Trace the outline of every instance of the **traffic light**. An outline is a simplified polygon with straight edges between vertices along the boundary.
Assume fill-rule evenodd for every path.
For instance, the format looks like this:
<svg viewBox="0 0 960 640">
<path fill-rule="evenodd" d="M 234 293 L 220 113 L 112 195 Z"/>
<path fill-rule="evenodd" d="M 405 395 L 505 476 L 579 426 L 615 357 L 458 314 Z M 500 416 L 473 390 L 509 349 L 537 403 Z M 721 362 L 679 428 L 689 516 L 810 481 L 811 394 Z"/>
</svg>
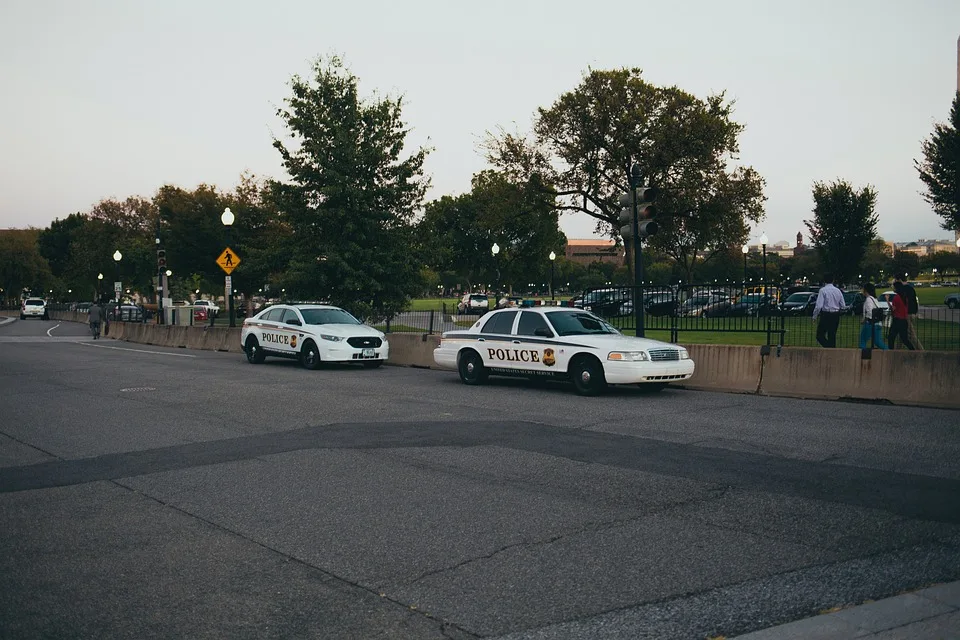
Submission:
<svg viewBox="0 0 960 640">
<path fill-rule="evenodd" d="M 629 192 L 621 195 L 619 201 L 624 208 L 620 211 L 619 217 L 621 237 L 628 241 L 633 240 L 633 204 L 635 195 L 637 204 L 638 234 L 641 239 L 654 235 L 658 230 L 658 224 L 654 219 L 656 215 L 656 208 L 653 204 L 658 194 L 656 187 L 640 186 L 635 189 L 635 194 Z"/>
<path fill-rule="evenodd" d="M 166 269 L 166 261 L 165 250 L 159 249 L 157 252 L 157 261 L 158 269 Z"/>
</svg>

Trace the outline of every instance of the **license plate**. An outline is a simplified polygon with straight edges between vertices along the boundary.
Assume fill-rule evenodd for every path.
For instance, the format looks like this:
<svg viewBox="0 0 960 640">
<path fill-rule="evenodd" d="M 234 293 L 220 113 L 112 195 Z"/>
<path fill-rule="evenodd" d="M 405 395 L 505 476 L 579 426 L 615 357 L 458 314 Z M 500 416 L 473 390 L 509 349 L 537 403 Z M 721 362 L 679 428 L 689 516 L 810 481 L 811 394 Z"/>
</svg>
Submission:
<svg viewBox="0 0 960 640">
<path fill-rule="evenodd" d="M 362 352 L 362 357 L 367 358 L 374 358 L 376 354 L 375 353 L 375 349 L 371 348 L 364 348 Z"/>
</svg>

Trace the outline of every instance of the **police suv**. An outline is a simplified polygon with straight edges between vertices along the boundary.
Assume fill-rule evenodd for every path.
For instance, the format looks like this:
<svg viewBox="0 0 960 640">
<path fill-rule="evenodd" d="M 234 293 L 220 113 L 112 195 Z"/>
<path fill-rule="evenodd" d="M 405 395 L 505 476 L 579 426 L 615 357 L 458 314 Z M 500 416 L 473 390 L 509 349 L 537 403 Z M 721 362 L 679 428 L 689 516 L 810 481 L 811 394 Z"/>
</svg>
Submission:
<svg viewBox="0 0 960 640">
<path fill-rule="evenodd" d="M 693 375 L 695 366 L 685 349 L 676 345 L 648 339 L 625 336 L 601 318 L 585 310 L 561 307 L 528 309 L 503 309 L 487 314 L 467 330 L 444 332 L 439 347 L 434 350 L 434 360 L 440 367 L 457 370 L 463 383 L 471 385 L 480 384 L 490 375 L 557 378 L 571 381 L 580 395 L 597 395 L 609 384 L 638 384 L 653 389 L 661 389 L 671 382 L 687 379 Z"/>
<path fill-rule="evenodd" d="M 302 304 L 291 305 L 279 304 L 265 309 L 251 318 L 245 319 L 241 333 L 241 343 L 250 364 L 261 364 L 268 355 L 296 359 L 307 369 L 317 369 L 322 362 L 359 363 L 368 368 L 376 368 L 389 358 L 389 344 L 383 333 L 362 323 L 345 310 L 330 305 Z"/>
</svg>

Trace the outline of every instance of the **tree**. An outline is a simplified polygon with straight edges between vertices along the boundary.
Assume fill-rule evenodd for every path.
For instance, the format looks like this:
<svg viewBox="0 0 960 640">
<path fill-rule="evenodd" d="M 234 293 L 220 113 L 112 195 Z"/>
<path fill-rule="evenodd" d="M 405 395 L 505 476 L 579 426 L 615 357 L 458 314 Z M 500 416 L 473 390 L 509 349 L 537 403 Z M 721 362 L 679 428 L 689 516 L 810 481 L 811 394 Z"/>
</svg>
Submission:
<svg viewBox="0 0 960 640">
<path fill-rule="evenodd" d="M 0 289 L 4 290 L 0 295 L 0 299 L 18 299 L 23 291 L 46 297 L 46 293 L 54 281 L 49 266 L 38 250 L 37 241 L 39 230 L 31 229 L 18 229 L 0 230 Z"/>
<path fill-rule="evenodd" d="M 304 297 L 325 298 L 363 314 L 385 315 L 400 310 L 421 288 L 419 277 L 422 261 L 409 249 L 415 244 L 411 220 L 420 207 L 429 181 L 423 176 L 423 165 L 427 152 L 424 148 L 402 158 L 408 130 L 402 120 L 402 100 L 386 98 L 360 100 L 357 79 L 336 56 L 327 61 L 316 60 L 310 81 L 294 75 L 291 83 L 292 95 L 277 112 L 287 126 L 292 141 L 273 140 L 291 181 L 271 183 L 272 195 L 291 231 L 287 288 Z"/>
<path fill-rule="evenodd" d="M 40 231 L 37 240 L 39 253 L 48 261 L 53 276 L 61 279 L 66 277 L 69 264 L 71 245 L 74 241 L 78 230 L 83 227 L 88 219 L 80 212 L 69 215 L 62 220 L 58 218 L 53 221 L 49 228 Z"/>
<path fill-rule="evenodd" d="M 869 243 L 859 271 L 865 278 L 872 281 L 876 281 L 893 272 L 892 249 L 882 238 L 876 238 Z"/>
<path fill-rule="evenodd" d="M 942 277 L 949 273 L 955 273 L 960 274 L 960 256 L 957 252 L 945 251 L 939 251 L 923 257 L 920 262 L 922 267 L 929 270 L 937 269 L 938 275 Z"/>
<path fill-rule="evenodd" d="M 763 218 L 763 180 L 752 167 L 730 167 L 738 152 L 738 137 L 745 127 L 731 120 L 732 106 L 721 93 L 702 100 L 676 87 L 658 87 L 644 81 L 640 69 L 590 70 L 577 88 L 562 95 L 551 107 L 538 109 L 532 141 L 520 135 L 502 133 L 488 137 L 485 147 L 491 164 L 507 172 L 514 183 L 537 177 L 551 206 L 564 212 L 582 212 L 596 218 L 598 231 L 613 236 L 618 232 L 619 196 L 628 192 L 631 164 L 638 163 L 644 180 L 661 189 L 657 203 L 662 231 L 649 240 L 650 247 L 673 258 L 684 268 L 688 281 L 699 258 L 716 254 L 714 250 L 742 244 L 748 234 L 748 222 L 757 222 Z"/>
<path fill-rule="evenodd" d="M 831 183 L 817 182 L 813 183 L 814 219 L 805 222 L 814 246 L 820 255 L 826 269 L 830 271 L 839 282 L 850 282 L 857 276 L 868 245 L 876 236 L 876 226 L 878 218 L 875 212 L 876 191 L 868 185 L 857 191 L 847 181 L 838 180 Z"/>
<path fill-rule="evenodd" d="M 917 254 L 906 251 L 898 251 L 893 258 L 891 265 L 892 275 L 897 277 L 914 278 L 919 274 L 921 267 L 919 258 Z"/>
<path fill-rule="evenodd" d="M 929 139 L 922 142 L 921 149 L 923 156 L 923 161 L 913 161 L 925 188 L 924 199 L 931 205 L 935 213 L 943 219 L 942 228 L 949 230 L 960 231 L 960 91 L 954 97 L 950 112 L 948 123 L 937 123 Z"/>
</svg>

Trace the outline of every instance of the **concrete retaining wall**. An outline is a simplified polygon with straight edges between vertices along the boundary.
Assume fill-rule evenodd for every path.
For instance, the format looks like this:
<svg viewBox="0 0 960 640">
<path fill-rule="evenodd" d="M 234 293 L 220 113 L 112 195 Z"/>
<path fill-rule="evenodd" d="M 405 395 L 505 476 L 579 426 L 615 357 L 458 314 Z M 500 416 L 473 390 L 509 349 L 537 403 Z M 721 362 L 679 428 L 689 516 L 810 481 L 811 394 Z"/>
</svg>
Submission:
<svg viewBox="0 0 960 640">
<path fill-rule="evenodd" d="M 960 352 L 914 351 L 873 351 L 871 360 L 862 360 L 860 350 L 784 347 L 778 356 L 776 348 L 767 356 L 762 356 L 759 346 L 685 345 L 697 366 L 694 378 L 679 386 L 692 389 L 809 398 L 836 399 L 884 400 L 897 404 L 960 408 Z M 111 324 L 110 338 L 159 346 L 224 351 L 241 353 L 240 328 L 177 326 L 116 322 Z M 388 336 L 391 347 L 390 364 L 434 368 L 433 354 L 441 339 L 436 335 L 395 333 Z M 51 312 L 52 319 L 85 322 L 86 318 L 72 312 Z M 0 315 L 19 315 L 15 310 Z"/>
</svg>

